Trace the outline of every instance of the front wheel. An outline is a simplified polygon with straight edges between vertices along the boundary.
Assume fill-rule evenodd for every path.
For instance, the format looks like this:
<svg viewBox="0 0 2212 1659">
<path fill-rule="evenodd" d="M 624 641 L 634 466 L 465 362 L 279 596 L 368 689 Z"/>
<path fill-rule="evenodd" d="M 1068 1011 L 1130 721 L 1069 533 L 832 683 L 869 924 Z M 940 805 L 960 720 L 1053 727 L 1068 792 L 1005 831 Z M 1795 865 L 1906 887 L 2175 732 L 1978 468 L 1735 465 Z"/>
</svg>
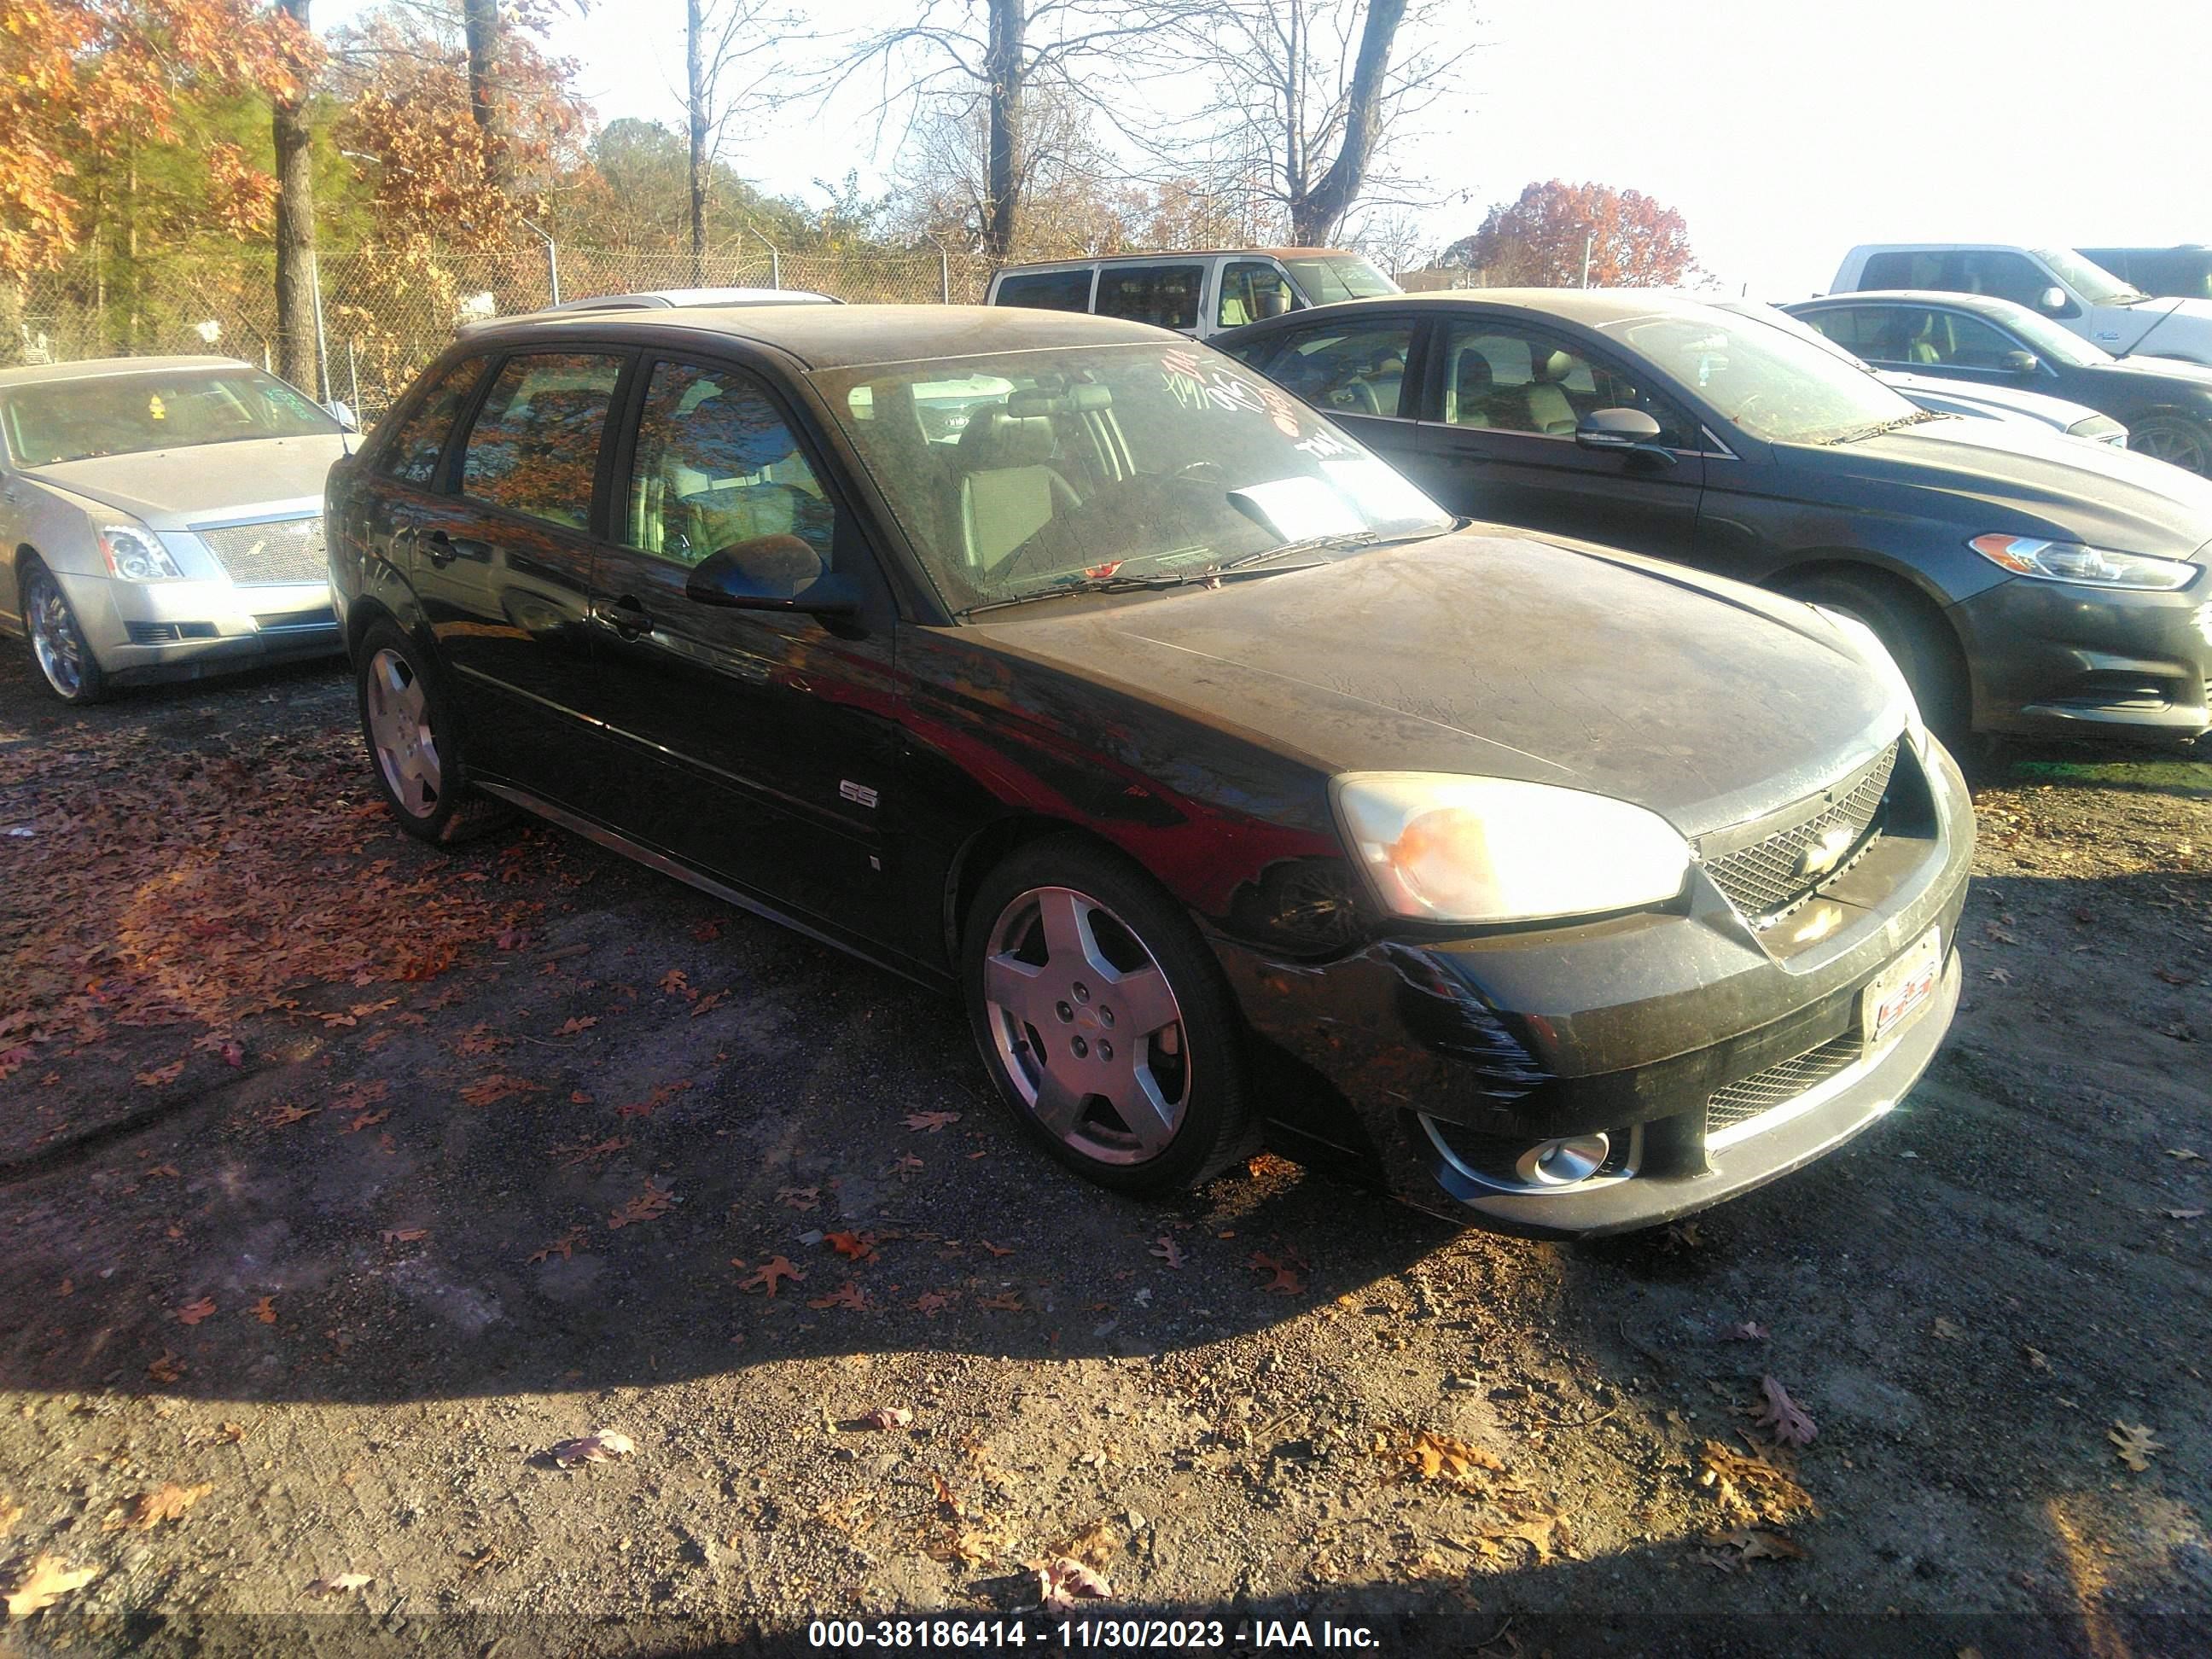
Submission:
<svg viewBox="0 0 2212 1659">
<path fill-rule="evenodd" d="M 70 603 L 56 579 L 41 564 L 32 563 L 26 570 L 21 590 L 27 631 L 33 657 L 51 694 L 64 702 L 81 705 L 98 702 L 106 693 L 105 676 L 81 628 Z"/>
<path fill-rule="evenodd" d="M 2212 428 L 2174 416 L 2151 416 L 2130 426 L 2128 442 L 2130 448 L 2154 459 L 2164 460 L 2201 476 L 2212 476 Z"/>
<path fill-rule="evenodd" d="M 1790 587 L 1791 596 L 1849 615 L 1865 624 L 1882 643 L 1901 671 L 1926 725 L 1954 749 L 1971 733 L 1972 697 L 1964 665 L 1947 624 L 1907 593 L 1895 589 L 1885 578 L 1871 574 L 1863 579 L 1835 574 L 1816 577 Z"/>
<path fill-rule="evenodd" d="M 1000 1094 L 1025 1129 L 1061 1162 L 1093 1182 L 1125 1191 L 1164 1194 L 1196 1186 L 1254 1148 L 1242 1031 L 1228 988 L 1188 918 L 1149 878 L 1115 855 L 1077 841 L 1056 839 L 1022 848 L 988 876 L 970 907 L 963 942 L 963 984 L 975 1037 Z"/>
</svg>

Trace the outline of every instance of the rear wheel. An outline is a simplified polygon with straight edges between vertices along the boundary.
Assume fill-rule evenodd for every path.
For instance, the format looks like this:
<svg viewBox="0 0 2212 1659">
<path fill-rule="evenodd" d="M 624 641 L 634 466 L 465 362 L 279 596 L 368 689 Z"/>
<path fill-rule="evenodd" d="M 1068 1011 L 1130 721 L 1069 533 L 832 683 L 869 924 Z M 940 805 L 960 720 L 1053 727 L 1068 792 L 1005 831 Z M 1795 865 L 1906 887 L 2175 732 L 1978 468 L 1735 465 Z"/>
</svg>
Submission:
<svg viewBox="0 0 2212 1659">
<path fill-rule="evenodd" d="M 1188 917 L 1150 878 L 1117 856 L 1078 841 L 1057 838 L 1020 849 L 986 878 L 969 910 L 963 943 L 963 984 L 975 1039 L 1000 1094 L 1027 1131 L 1065 1164 L 1096 1183 L 1132 1192 L 1162 1194 L 1196 1186 L 1255 1148 L 1241 1027 L 1227 987 Z"/>
<path fill-rule="evenodd" d="M 451 843 L 487 827 L 505 815 L 501 808 L 468 789 L 459 733 L 432 661 L 420 646 L 389 622 L 372 625 L 358 653 L 357 687 L 363 735 L 380 788 L 397 820 L 410 834 L 433 843 Z"/>
<path fill-rule="evenodd" d="M 40 563 L 27 562 L 21 587 L 27 632 L 33 659 L 50 693 L 67 703 L 87 704 L 99 701 L 106 692 L 105 676 L 58 580 Z"/>
<path fill-rule="evenodd" d="M 1914 595 L 1878 576 L 1860 577 L 1838 574 L 1813 577 L 1790 588 L 1791 595 L 1849 615 L 1864 623 L 1882 642 L 1904 674 L 1925 723 L 1949 745 L 1955 748 L 1971 734 L 1972 699 L 1964 664 L 1948 627 Z"/>
<path fill-rule="evenodd" d="M 2212 476 L 2212 428 L 2179 416 L 2157 416 L 2130 424 L 2128 446 L 2141 453 L 2176 465 L 2201 476 Z"/>
</svg>

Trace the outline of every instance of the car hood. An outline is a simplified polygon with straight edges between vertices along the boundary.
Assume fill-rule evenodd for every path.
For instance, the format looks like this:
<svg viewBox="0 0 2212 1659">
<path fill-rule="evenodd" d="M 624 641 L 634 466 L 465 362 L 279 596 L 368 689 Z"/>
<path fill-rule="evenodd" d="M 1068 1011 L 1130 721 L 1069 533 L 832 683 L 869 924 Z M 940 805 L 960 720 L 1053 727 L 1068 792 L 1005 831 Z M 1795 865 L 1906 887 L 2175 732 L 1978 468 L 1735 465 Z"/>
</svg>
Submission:
<svg viewBox="0 0 2212 1659">
<path fill-rule="evenodd" d="M 2095 410 L 2046 394 L 2007 387 L 1942 380 L 1904 372 L 1879 370 L 1875 377 L 1926 408 L 1985 418 L 2010 418 L 2063 429 L 2096 415 Z"/>
<path fill-rule="evenodd" d="M 2137 350 L 2152 356 L 2162 350 L 2188 348 L 2203 350 L 2212 339 L 2212 301 L 2179 297 L 2156 297 L 2124 307 L 2100 307 L 2094 317 L 2093 337 L 2121 356 Z M 2118 326 L 2118 344 L 2107 337 L 2107 325 Z"/>
<path fill-rule="evenodd" d="M 27 470 L 26 474 L 94 502 L 137 517 L 157 530 L 180 530 L 203 524 L 294 510 L 319 512 L 325 477 L 332 463 L 349 451 L 349 434 L 334 434 L 221 443 L 92 458 Z"/>
<path fill-rule="evenodd" d="M 1871 495 L 1901 487 L 1931 496 L 1913 509 L 1958 524 L 1965 537 L 1992 532 L 2039 533 L 2120 550 L 2174 559 L 2197 558 L 2212 538 L 2212 483 L 2172 465 L 2112 446 L 2079 443 L 2060 433 L 2011 422 L 1957 419 L 1933 422 L 1841 445 L 1790 447 L 1785 459 L 1801 490 L 1838 505 L 1863 509 Z"/>
<path fill-rule="evenodd" d="M 1481 525 L 1455 535 L 1357 555 L 1322 566 L 1073 609 L 1066 601 L 1017 610 L 973 629 L 994 647 L 1236 731 L 1328 771 L 1419 770 L 1506 777 L 1590 791 L 1645 805 L 1692 836 L 1745 819 L 1808 794 L 1895 738 L 1905 718 L 1901 699 L 1810 606 L 1625 553 Z"/>
<path fill-rule="evenodd" d="M 2212 394 L 2212 368 L 2179 359 L 2160 357 L 2153 353 L 2089 365 L 2088 372 L 2130 382 L 2156 382 L 2142 386 L 2144 392 L 2200 392 Z"/>
</svg>

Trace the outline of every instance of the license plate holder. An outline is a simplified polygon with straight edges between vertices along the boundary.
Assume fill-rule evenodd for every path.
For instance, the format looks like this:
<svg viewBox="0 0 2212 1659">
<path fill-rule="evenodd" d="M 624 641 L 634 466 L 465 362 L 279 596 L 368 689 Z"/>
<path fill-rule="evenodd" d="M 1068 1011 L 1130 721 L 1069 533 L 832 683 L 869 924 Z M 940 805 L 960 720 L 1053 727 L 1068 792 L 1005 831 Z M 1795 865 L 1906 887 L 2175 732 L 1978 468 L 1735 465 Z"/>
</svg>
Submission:
<svg viewBox="0 0 2212 1659">
<path fill-rule="evenodd" d="M 1931 928 L 1872 979 L 1863 989 L 1861 1001 L 1861 1027 L 1864 1048 L 1870 1054 L 1893 1042 L 1933 1002 L 1942 972 L 1942 956 L 1939 926 Z"/>
</svg>

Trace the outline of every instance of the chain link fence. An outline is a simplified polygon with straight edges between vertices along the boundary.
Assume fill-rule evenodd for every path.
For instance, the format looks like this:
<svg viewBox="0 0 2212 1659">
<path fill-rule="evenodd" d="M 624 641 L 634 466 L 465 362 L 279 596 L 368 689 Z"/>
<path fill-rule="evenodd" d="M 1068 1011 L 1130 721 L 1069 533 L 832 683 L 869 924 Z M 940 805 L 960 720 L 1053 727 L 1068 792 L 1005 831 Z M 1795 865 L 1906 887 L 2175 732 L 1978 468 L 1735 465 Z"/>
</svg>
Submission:
<svg viewBox="0 0 2212 1659">
<path fill-rule="evenodd" d="M 465 323 L 541 308 L 558 299 L 693 286 L 811 289 L 850 303 L 981 303 L 992 269 L 981 256 L 928 247 L 909 253 L 866 251 L 786 253 L 753 238 L 695 259 L 688 251 L 605 249 L 549 245 L 490 253 L 369 248 L 321 252 L 313 274 L 325 398 L 344 400 L 369 424 Z M 121 356 L 214 354 L 273 367 L 276 346 L 273 252 L 260 248 L 175 253 L 126 264 L 88 258 L 12 285 L 0 281 L 0 367 Z"/>
</svg>

